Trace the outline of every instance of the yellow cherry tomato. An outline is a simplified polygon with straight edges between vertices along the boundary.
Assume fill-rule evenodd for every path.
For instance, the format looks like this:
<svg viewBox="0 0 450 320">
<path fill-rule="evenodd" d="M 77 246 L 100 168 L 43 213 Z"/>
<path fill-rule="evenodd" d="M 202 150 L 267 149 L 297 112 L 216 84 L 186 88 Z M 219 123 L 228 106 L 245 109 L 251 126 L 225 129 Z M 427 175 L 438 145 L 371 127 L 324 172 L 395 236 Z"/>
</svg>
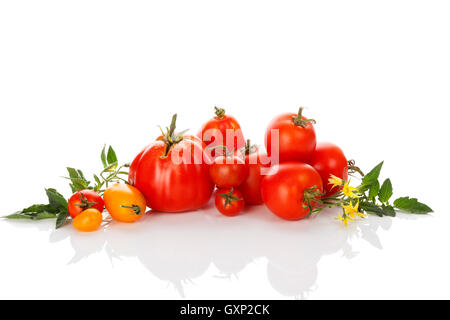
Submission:
<svg viewBox="0 0 450 320">
<path fill-rule="evenodd" d="M 92 208 L 83 211 L 77 216 L 73 219 L 73 225 L 77 230 L 85 232 L 91 232 L 96 230 L 99 228 L 101 224 L 103 219 L 102 214 L 99 210 Z"/>
<path fill-rule="evenodd" d="M 146 200 L 142 193 L 136 188 L 130 185 L 122 183 L 117 183 L 108 188 L 104 193 L 103 198 L 107 210 L 113 219 L 123 222 L 134 222 L 140 219 L 144 215 L 146 208 Z"/>
</svg>

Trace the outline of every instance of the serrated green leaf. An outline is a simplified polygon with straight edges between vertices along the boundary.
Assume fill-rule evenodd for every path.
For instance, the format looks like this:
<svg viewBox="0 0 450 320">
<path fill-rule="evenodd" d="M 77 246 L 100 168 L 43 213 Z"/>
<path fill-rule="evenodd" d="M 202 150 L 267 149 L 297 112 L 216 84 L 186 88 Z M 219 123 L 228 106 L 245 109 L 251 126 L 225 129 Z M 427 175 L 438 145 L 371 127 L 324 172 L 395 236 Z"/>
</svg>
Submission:
<svg viewBox="0 0 450 320">
<path fill-rule="evenodd" d="M 62 211 L 67 211 L 67 200 L 59 193 L 54 189 L 50 188 L 45 190 L 48 197 L 50 206 L 51 206 L 56 209 L 58 209 Z"/>
<path fill-rule="evenodd" d="M 107 154 L 107 162 L 109 165 L 113 164 L 117 164 L 118 160 L 115 152 L 111 145 L 109 146 Z"/>
<path fill-rule="evenodd" d="M 387 203 L 392 196 L 393 194 L 393 188 L 390 179 L 386 179 L 380 189 L 378 194 L 378 198 L 381 202 L 386 203 Z"/>
<path fill-rule="evenodd" d="M 101 153 L 101 160 L 104 168 L 108 167 L 107 166 L 106 155 L 105 151 L 106 147 L 106 145 L 104 145 Z"/>
<path fill-rule="evenodd" d="M 426 214 L 434 211 L 431 208 L 425 204 L 419 202 L 416 198 L 402 197 L 400 198 L 399 198 L 394 201 L 394 205 L 395 207 L 403 212 L 415 214 Z"/>
<path fill-rule="evenodd" d="M 378 194 L 380 187 L 379 181 L 377 179 L 370 187 L 369 191 L 368 198 L 370 201 L 373 201 Z"/>
<path fill-rule="evenodd" d="M 368 174 L 367 174 L 363 177 L 361 185 L 359 188 L 361 192 L 368 190 L 373 183 L 378 180 L 384 161 L 375 166 Z"/>
<path fill-rule="evenodd" d="M 68 217 L 68 211 L 63 211 L 59 213 L 56 220 L 56 224 L 55 226 L 57 230 L 65 224 Z"/>
</svg>

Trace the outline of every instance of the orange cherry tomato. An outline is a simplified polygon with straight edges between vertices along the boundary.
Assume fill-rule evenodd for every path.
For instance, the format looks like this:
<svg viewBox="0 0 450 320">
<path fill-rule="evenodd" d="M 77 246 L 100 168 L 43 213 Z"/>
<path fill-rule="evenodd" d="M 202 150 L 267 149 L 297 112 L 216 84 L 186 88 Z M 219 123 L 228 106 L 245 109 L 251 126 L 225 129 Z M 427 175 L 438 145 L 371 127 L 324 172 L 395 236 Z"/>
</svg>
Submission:
<svg viewBox="0 0 450 320">
<path fill-rule="evenodd" d="M 78 215 L 73 219 L 73 225 L 77 230 L 85 232 L 91 232 L 97 230 L 100 226 L 102 222 L 103 218 L 102 214 L 99 210 L 92 208 L 85 210 Z"/>
<path fill-rule="evenodd" d="M 107 210 L 113 219 L 123 222 L 134 222 L 143 217 L 146 209 L 146 200 L 142 193 L 136 188 L 130 185 L 123 183 L 117 183 L 108 188 L 104 193 L 103 198 Z"/>
</svg>

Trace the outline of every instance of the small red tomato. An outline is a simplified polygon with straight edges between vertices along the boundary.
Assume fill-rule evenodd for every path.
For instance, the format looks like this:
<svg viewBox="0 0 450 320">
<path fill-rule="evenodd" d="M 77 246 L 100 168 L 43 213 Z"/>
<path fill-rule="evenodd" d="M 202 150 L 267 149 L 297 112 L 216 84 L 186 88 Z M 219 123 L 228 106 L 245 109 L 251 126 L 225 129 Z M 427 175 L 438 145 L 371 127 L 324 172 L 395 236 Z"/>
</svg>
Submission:
<svg viewBox="0 0 450 320">
<path fill-rule="evenodd" d="M 202 141 L 209 147 L 214 147 L 222 145 L 226 146 L 228 150 L 232 150 L 236 151 L 245 145 L 245 140 L 243 136 L 241 128 L 238 122 L 234 117 L 225 114 L 225 109 L 215 107 L 215 112 L 216 116 L 204 124 L 198 134 Z M 220 155 L 217 150 L 213 149 L 213 150 L 207 149 L 210 153 L 209 155 L 214 158 Z"/>
<path fill-rule="evenodd" d="M 246 178 L 248 174 L 248 168 L 243 160 L 239 156 L 227 154 L 228 155 L 216 157 L 213 162 L 209 167 L 209 171 L 211 179 L 216 186 L 225 188 L 236 187 L 240 185 Z"/>
<path fill-rule="evenodd" d="M 332 189 L 332 185 L 329 184 L 328 180 L 332 174 L 344 180 L 348 180 L 348 162 L 342 150 L 337 146 L 331 143 L 326 142 L 322 142 L 317 144 L 315 152 L 313 153 L 313 157 L 307 162 L 316 169 L 321 176 L 324 188 L 325 197 L 331 196 L 337 193 L 341 188 L 336 187 Z"/>
<path fill-rule="evenodd" d="M 102 213 L 104 209 L 104 202 L 102 198 L 99 194 L 92 190 L 82 190 L 77 192 L 72 195 L 68 202 L 68 211 L 72 218 L 74 218 L 82 212 L 87 209 L 92 208 L 96 209 Z"/>
<path fill-rule="evenodd" d="M 313 208 L 319 204 L 316 200 L 320 199 L 323 189 L 322 180 L 318 172 L 310 165 L 298 162 L 286 162 L 272 167 L 267 175 L 263 179 L 261 185 L 262 196 L 265 204 L 273 213 L 282 218 L 288 220 L 299 220 L 308 216 Z"/>
<path fill-rule="evenodd" d="M 264 176 L 262 170 L 267 170 L 270 165 L 270 159 L 265 152 L 261 151 L 255 146 L 251 146 L 250 142 L 248 139 L 245 147 L 241 151 L 241 155 L 245 158 L 244 162 L 248 168 L 248 173 L 247 177 L 239 187 L 239 189 L 242 193 L 246 204 L 249 205 L 259 205 L 263 203 L 261 192 L 261 181 Z"/>
<path fill-rule="evenodd" d="M 215 197 L 215 205 L 219 212 L 226 216 L 235 216 L 241 212 L 244 206 L 244 201 L 242 193 L 240 191 L 233 188 L 222 188 L 218 189 Z"/>
<path fill-rule="evenodd" d="M 265 144 L 268 155 L 271 156 L 273 151 L 279 151 L 279 162 L 294 161 L 298 161 L 305 162 L 312 157 L 314 151 L 316 146 L 316 134 L 313 126 L 314 120 L 303 117 L 302 112 L 303 108 L 300 108 L 298 114 L 291 113 L 283 114 L 273 119 L 266 130 L 265 137 Z M 276 134 L 278 130 L 278 141 L 272 141 L 272 134 Z"/>
</svg>

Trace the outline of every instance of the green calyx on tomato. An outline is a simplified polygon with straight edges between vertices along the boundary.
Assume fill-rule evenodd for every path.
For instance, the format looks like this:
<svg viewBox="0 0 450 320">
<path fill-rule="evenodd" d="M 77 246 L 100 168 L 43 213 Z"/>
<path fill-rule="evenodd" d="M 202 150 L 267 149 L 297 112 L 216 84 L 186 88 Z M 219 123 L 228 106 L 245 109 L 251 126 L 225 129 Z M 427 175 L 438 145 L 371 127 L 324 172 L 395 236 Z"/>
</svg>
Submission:
<svg viewBox="0 0 450 320">
<path fill-rule="evenodd" d="M 84 210 L 90 208 L 91 208 L 95 205 L 100 203 L 93 201 L 90 202 L 86 197 L 83 192 L 78 192 L 76 193 L 80 200 L 79 204 L 78 202 L 73 205 L 79 207 Z"/>
<path fill-rule="evenodd" d="M 219 193 L 218 195 L 223 198 L 225 199 L 224 207 L 226 207 L 232 204 L 232 201 L 241 201 L 244 199 L 239 197 L 233 196 L 234 190 L 233 186 L 228 193 Z"/>
<path fill-rule="evenodd" d="M 176 126 L 177 114 L 174 114 L 172 117 L 171 123 L 169 128 L 166 127 L 165 133 L 161 127 L 160 128 L 162 135 L 158 140 L 165 142 L 166 146 L 165 152 L 163 156 L 161 157 L 163 158 L 167 157 L 169 153 L 172 146 L 182 141 L 183 139 L 183 135 L 189 130 L 185 130 L 179 133 L 175 133 Z"/>
<path fill-rule="evenodd" d="M 215 108 L 215 113 L 218 118 L 221 119 L 224 117 L 225 113 L 225 109 L 221 108 L 218 108 L 217 106 L 213 107 Z"/>
<path fill-rule="evenodd" d="M 292 119 L 295 125 L 302 127 L 306 127 L 309 123 L 316 124 L 316 121 L 313 119 L 308 119 L 302 116 L 302 114 L 304 107 L 300 107 L 297 116 L 293 116 Z"/>
<path fill-rule="evenodd" d="M 135 205 L 134 204 L 130 206 L 122 205 L 120 205 L 120 207 L 132 210 L 133 214 L 137 215 L 141 215 L 142 213 L 142 211 L 140 207 L 141 206 Z"/>
<path fill-rule="evenodd" d="M 326 192 L 321 192 L 319 188 L 315 185 L 310 188 L 306 189 L 303 193 L 303 208 L 308 209 L 309 213 L 307 217 L 314 213 L 316 209 L 313 208 L 314 204 L 314 202 L 318 203 L 322 203 L 323 202 L 319 199 L 326 194 L 324 193 Z"/>
<path fill-rule="evenodd" d="M 244 156 L 249 155 L 253 153 L 257 152 L 257 145 L 251 145 L 251 143 L 250 139 L 247 139 L 246 144 L 240 150 L 240 151 L 243 157 Z"/>
</svg>

